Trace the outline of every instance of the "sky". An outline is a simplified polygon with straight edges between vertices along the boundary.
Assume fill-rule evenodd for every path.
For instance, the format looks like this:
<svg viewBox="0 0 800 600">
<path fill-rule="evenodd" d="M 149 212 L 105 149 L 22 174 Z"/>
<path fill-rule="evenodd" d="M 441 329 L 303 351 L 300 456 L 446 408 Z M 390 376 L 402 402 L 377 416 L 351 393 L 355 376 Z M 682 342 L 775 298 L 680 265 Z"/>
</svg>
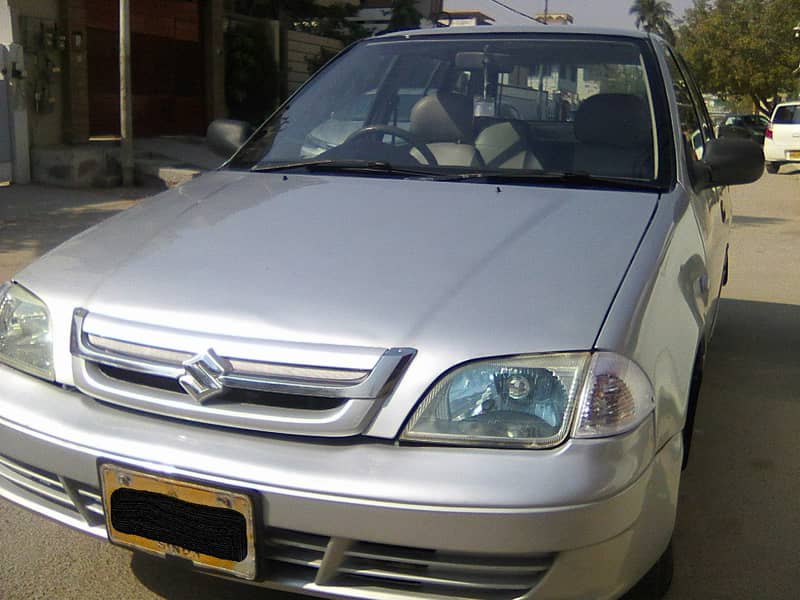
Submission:
<svg viewBox="0 0 800 600">
<path fill-rule="evenodd" d="M 628 11 L 634 0 L 548 0 L 548 13 L 567 12 L 575 18 L 575 25 L 619 28 L 626 29 L 635 29 L 634 18 Z M 494 18 L 497 24 L 525 24 L 531 21 L 508 10 L 491 0 L 444 0 L 444 9 L 457 10 L 476 9 Z M 498 0 L 499 2 L 531 16 L 544 12 L 545 0 Z M 673 12 L 679 18 L 686 9 L 692 5 L 692 0 L 671 0 Z"/>
</svg>

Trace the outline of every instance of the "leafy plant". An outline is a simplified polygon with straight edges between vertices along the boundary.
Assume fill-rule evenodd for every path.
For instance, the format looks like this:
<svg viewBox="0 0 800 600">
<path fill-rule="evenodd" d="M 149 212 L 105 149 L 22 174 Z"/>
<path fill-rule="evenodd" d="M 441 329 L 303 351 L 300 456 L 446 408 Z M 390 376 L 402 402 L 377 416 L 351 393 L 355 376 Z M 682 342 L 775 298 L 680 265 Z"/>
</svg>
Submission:
<svg viewBox="0 0 800 600">
<path fill-rule="evenodd" d="M 763 113 L 769 114 L 781 95 L 794 95 L 798 81 L 792 72 L 797 65 L 800 47 L 794 39 L 792 28 L 800 19 L 800 2 L 793 0 L 695 0 L 693 7 L 687 11 L 679 30 L 678 47 L 691 67 L 704 91 L 714 92 L 722 97 L 747 98 Z"/>
<path fill-rule="evenodd" d="M 392 3 L 392 13 L 387 30 L 394 31 L 415 28 L 419 27 L 422 16 L 416 8 L 416 2 L 413 0 L 394 0 Z"/>
<path fill-rule="evenodd" d="M 231 117 L 258 125 L 276 107 L 280 92 L 280 79 L 279 70 L 273 56 L 273 43 L 264 26 L 256 23 L 250 24 L 234 23 L 226 33 L 226 79 L 225 84 L 226 100 Z"/>
</svg>

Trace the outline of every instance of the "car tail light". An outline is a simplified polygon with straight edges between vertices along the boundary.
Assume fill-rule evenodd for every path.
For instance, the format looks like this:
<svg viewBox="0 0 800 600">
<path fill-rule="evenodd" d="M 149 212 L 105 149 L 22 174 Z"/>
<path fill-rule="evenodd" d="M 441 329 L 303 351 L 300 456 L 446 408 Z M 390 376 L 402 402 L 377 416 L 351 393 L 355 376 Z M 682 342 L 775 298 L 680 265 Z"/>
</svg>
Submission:
<svg viewBox="0 0 800 600">
<path fill-rule="evenodd" d="M 766 129 L 765 132 L 765 137 L 771 139 L 773 139 L 773 129 L 772 124 L 769 124 Z"/>
</svg>

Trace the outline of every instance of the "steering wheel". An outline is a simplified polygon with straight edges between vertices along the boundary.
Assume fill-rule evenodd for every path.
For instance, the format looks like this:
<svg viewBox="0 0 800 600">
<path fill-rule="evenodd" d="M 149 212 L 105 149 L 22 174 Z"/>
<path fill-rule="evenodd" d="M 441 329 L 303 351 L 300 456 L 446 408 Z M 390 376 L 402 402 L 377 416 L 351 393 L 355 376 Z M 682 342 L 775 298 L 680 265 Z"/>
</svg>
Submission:
<svg viewBox="0 0 800 600">
<path fill-rule="evenodd" d="M 375 134 L 381 134 L 381 142 L 384 135 L 390 135 L 398 137 L 406 141 L 423 156 L 430 166 L 438 166 L 438 163 L 434 155 L 424 142 L 420 141 L 415 135 L 410 132 L 395 126 L 378 124 L 380 125 L 370 125 L 357 130 L 347 137 L 343 145 L 347 144 L 359 138 Z"/>
</svg>

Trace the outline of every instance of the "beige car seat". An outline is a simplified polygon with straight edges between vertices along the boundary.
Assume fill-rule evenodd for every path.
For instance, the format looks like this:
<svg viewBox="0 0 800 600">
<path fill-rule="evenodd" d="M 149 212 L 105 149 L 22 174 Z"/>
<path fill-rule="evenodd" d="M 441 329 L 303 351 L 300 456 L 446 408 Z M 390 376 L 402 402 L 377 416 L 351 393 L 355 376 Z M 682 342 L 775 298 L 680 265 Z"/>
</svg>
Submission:
<svg viewBox="0 0 800 600">
<path fill-rule="evenodd" d="M 480 155 L 472 144 L 472 131 L 473 111 L 471 99 L 457 94 L 439 92 L 422 98 L 413 107 L 410 114 L 410 131 L 419 141 L 424 142 L 433 154 L 438 164 L 444 166 L 456 166 L 479 167 L 483 164 Z M 418 150 L 411 150 L 412 156 L 421 163 L 427 163 Z"/>
<path fill-rule="evenodd" d="M 480 153 L 488 168 L 499 169 L 518 169 L 541 170 L 542 166 L 538 159 L 527 147 L 527 134 L 524 123 L 509 121 L 500 121 L 485 127 L 478 135 L 475 141 L 475 146 Z"/>
<path fill-rule="evenodd" d="M 633 94 L 596 94 L 582 102 L 576 114 L 574 127 L 577 144 L 575 150 L 574 167 L 576 171 L 585 171 L 595 175 L 647 179 L 652 178 L 654 173 L 652 129 L 648 110 L 644 100 Z"/>
</svg>

